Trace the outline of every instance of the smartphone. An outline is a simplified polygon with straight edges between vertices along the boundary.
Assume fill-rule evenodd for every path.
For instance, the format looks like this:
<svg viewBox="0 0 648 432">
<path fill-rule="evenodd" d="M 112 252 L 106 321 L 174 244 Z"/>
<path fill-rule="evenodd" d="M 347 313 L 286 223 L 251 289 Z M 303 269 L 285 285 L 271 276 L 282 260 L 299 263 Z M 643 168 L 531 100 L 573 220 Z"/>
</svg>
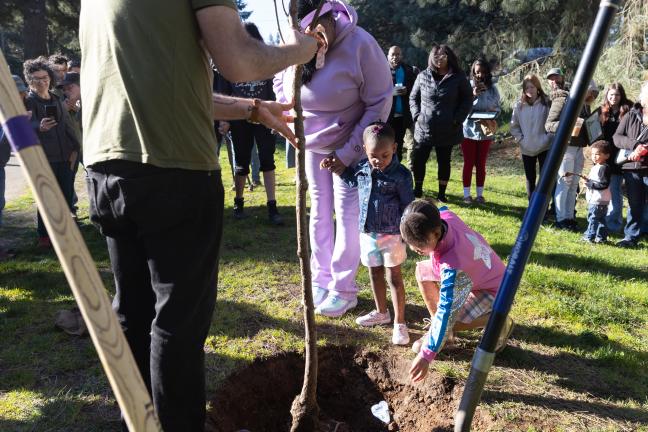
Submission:
<svg viewBox="0 0 648 432">
<path fill-rule="evenodd" d="M 56 122 L 57 118 L 57 113 L 58 113 L 56 105 L 46 105 L 45 108 L 46 117 L 49 117 L 55 120 Z"/>
</svg>

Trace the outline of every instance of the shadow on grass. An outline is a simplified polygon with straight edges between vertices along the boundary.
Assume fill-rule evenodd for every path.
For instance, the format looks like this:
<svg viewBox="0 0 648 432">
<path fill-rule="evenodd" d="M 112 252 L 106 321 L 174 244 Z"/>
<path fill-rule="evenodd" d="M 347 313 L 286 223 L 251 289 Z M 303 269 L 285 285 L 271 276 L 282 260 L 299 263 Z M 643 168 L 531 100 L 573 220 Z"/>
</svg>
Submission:
<svg viewBox="0 0 648 432">
<path fill-rule="evenodd" d="M 644 410 L 640 409 L 620 407 L 607 404 L 589 401 L 580 401 L 548 396 L 528 395 L 499 391 L 485 390 L 483 397 L 484 402 L 518 402 L 522 403 L 527 407 L 536 406 L 569 413 L 576 413 L 595 416 L 599 418 L 607 418 L 612 420 L 626 422 L 631 421 L 645 424 L 648 420 L 648 413 Z"/>
<path fill-rule="evenodd" d="M 293 319 L 269 315 L 251 303 L 237 302 L 229 300 L 218 300 L 217 302 L 210 334 L 224 335 L 230 338 L 252 338 L 265 329 L 278 329 L 302 337 L 304 333 L 304 329 L 300 319 Z M 317 327 L 318 337 L 322 336 L 335 338 L 335 344 L 358 346 L 368 343 L 384 342 L 379 336 L 360 327 L 354 325 L 350 326 L 333 318 L 318 319 Z M 362 300 L 358 307 L 362 307 Z M 301 313 L 297 316 L 301 318 Z"/>
<path fill-rule="evenodd" d="M 557 385 L 581 393 L 588 393 L 601 398 L 619 400 L 630 398 L 643 402 L 648 396 L 648 379 L 644 373 L 648 360 L 648 353 L 636 350 L 608 340 L 604 334 L 587 331 L 576 334 L 567 333 L 555 329 L 537 326 L 517 325 L 513 333 L 513 338 L 527 342 L 560 348 L 565 348 L 578 353 L 568 352 L 561 352 L 556 355 L 550 355 L 535 351 L 527 351 L 515 346 L 510 346 L 498 356 L 496 362 L 505 367 L 536 370 L 558 376 Z"/>
<path fill-rule="evenodd" d="M 583 271 L 590 273 L 598 273 L 604 275 L 610 275 L 617 278 L 625 280 L 648 280 L 648 270 L 635 266 L 631 265 L 632 261 L 628 260 L 626 265 L 616 263 L 612 265 L 609 260 L 601 259 L 591 255 L 578 255 L 567 253 L 546 253 L 533 250 L 530 257 L 531 262 L 550 268 L 557 268 L 568 271 L 572 270 Z M 513 244 L 503 243 L 495 243 L 490 245 L 500 256 L 504 257 L 510 254 Z"/>
</svg>

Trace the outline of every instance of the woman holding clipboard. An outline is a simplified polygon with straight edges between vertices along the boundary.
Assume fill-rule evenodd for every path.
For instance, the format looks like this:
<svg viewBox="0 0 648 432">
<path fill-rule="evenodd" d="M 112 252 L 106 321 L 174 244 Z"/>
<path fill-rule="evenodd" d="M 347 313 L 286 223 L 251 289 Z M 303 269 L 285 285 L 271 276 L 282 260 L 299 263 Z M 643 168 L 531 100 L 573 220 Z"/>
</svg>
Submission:
<svg viewBox="0 0 648 432">
<path fill-rule="evenodd" d="M 481 204 L 485 202 L 483 195 L 486 173 L 486 162 L 490 146 L 493 140 L 497 124 L 495 118 L 501 109 L 500 95 L 494 83 L 489 62 L 483 58 L 479 58 L 471 65 L 471 85 L 474 98 L 472 108 L 472 112 L 463 123 L 463 134 L 464 138 L 461 145 L 464 161 L 462 178 L 463 182 L 463 201 L 468 204 L 472 203 L 471 189 L 473 166 L 476 171 L 476 195 L 475 202 Z"/>
</svg>

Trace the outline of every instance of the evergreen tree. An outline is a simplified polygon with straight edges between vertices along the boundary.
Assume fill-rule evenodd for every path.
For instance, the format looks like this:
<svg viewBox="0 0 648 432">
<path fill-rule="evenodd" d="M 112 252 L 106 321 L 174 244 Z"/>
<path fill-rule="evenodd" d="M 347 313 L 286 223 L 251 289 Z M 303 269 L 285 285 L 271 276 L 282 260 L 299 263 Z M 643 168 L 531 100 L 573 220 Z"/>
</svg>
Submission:
<svg viewBox="0 0 648 432">
<path fill-rule="evenodd" d="M 360 25 L 369 31 L 385 49 L 392 45 L 400 45 L 408 61 L 421 66 L 426 66 L 428 53 L 432 43 L 447 43 L 455 50 L 465 68 L 481 53 L 498 64 L 517 50 L 538 47 L 552 47 L 565 52 L 575 49 L 582 50 L 597 11 L 598 2 L 593 0 L 537 0 L 533 1 L 507 0 L 406 0 L 395 2 L 388 0 L 350 0 L 358 12 Z"/>
<path fill-rule="evenodd" d="M 59 52 L 75 57 L 79 56 L 78 31 L 78 19 L 80 8 L 80 0 L 5 0 L 0 3 L 0 46 L 11 68 L 13 73 L 22 74 L 22 62 L 26 59 Z"/>
<path fill-rule="evenodd" d="M 243 0 L 236 0 L 236 4 L 239 11 L 239 14 L 242 20 L 245 21 L 249 18 L 252 13 L 252 11 L 244 11 L 247 6 L 247 2 Z"/>
</svg>

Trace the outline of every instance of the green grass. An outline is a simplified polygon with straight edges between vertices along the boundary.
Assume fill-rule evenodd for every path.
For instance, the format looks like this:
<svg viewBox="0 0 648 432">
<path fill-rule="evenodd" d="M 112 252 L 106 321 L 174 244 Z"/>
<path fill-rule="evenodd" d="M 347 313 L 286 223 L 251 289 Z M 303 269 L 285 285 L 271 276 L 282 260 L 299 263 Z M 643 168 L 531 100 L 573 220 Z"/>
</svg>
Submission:
<svg viewBox="0 0 648 432">
<path fill-rule="evenodd" d="M 627 250 L 608 245 L 582 244 L 579 233 L 567 233 L 542 225 L 511 313 L 518 324 L 511 345 L 497 358 L 483 402 L 499 426 L 525 419 L 519 430 L 547 430 L 542 423 L 528 420 L 532 413 L 550 412 L 556 430 L 577 430 L 571 411 L 588 411 L 601 422 L 592 430 L 626 430 L 628 424 L 641 430 L 648 421 L 648 254 L 645 239 L 638 250 Z M 28 195 L 8 204 L 6 227 L 0 229 L 1 238 L 15 238 L 19 253 L 15 260 L 0 263 L 0 431 L 118 431 L 118 410 L 90 340 L 69 337 L 53 328 L 53 317 L 56 310 L 73 306 L 73 299 L 54 254 L 36 250 L 31 199 Z M 267 357 L 283 351 L 303 350 L 300 299 L 300 280 L 295 241 L 293 170 L 284 169 L 284 151 L 277 151 L 278 201 L 288 226 L 274 228 L 267 223 L 264 188 L 246 192 L 246 206 L 252 217 L 242 222 L 232 219 L 231 176 L 224 175 L 227 197 L 217 305 L 206 347 L 208 396 L 213 394 L 227 375 L 258 357 Z M 460 181 L 461 157 L 456 150 L 450 187 L 450 207 L 487 239 L 503 259 L 510 253 L 527 204 L 521 163 L 498 146 L 492 150 L 484 206 L 465 206 L 460 200 L 462 188 Z M 318 318 L 319 345 L 357 345 L 379 350 L 389 347 L 389 329 L 360 329 L 353 323 L 357 315 L 373 308 L 366 269 L 361 268 L 357 277 L 361 289 L 359 307 L 341 319 Z M 420 319 L 426 315 L 414 278 L 415 256 L 411 255 L 403 269 L 408 298 L 408 319 L 412 328 L 421 330 Z M 81 229 L 109 291 L 114 291 L 105 244 L 96 230 L 84 218 Z M 470 357 L 446 354 L 433 364 L 437 372 L 458 379 L 466 378 Z M 431 163 L 425 189 L 431 196 L 435 190 L 435 163 Z M 472 349 L 478 344 L 479 332 L 462 334 L 462 342 Z M 582 200 L 578 207 L 578 223 L 584 228 L 586 211 Z M 223 151 L 223 166 L 228 167 Z M 412 355 L 403 348 L 403 356 Z"/>
</svg>

